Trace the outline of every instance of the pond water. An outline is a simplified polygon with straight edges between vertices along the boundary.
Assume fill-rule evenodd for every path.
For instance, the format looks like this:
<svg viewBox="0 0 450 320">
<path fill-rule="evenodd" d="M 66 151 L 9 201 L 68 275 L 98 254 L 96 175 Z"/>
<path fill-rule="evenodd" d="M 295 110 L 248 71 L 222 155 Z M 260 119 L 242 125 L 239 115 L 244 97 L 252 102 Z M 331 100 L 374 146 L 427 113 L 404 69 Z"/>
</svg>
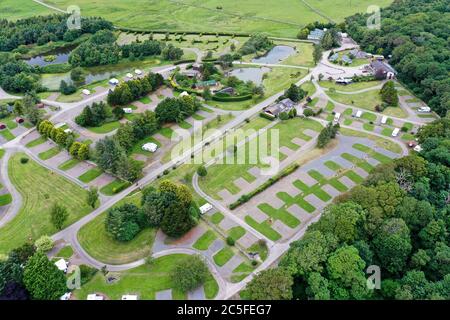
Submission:
<svg viewBox="0 0 450 320">
<path fill-rule="evenodd" d="M 252 59 L 252 62 L 257 63 L 276 64 L 290 56 L 295 53 L 295 49 L 289 46 L 282 45 L 278 45 L 271 49 L 268 53 L 263 56 L 256 58 Z"/>
<path fill-rule="evenodd" d="M 156 59 L 150 59 L 146 61 L 136 61 L 128 63 L 116 65 L 103 66 L 88 68 L 85 69 L 85 81 L 80 83 L 76 83 L 77 86 L 87 85 L 96 82 L 116 77 L 121 74 L 124 74 L 128 72 L 133 72 L 134 69 L 138 68 L 144 71 L 160 62 Z M 70 77 L 70 72 L 67 73 L 53 74 L 46 74 L 42 75 L 41 82 L 42 85 L 50 90 L 59 90 L 60 82 L 63 80 L 70 84 L 74 84 Z"/>
<path fill-rule="evenodd" d="M 71 52 L 76 46 L 67 46 L 69 47 L 60 48 L 50 51 L 42 55 L 36 56 L 32 58 L 25 60 L 24 60 L 28 65 L 43 67 L 49 65 L 67 63 Z M 45 57 L 47 57 L 48 56 L 53 56 L 57 57 L 54 60 L 50 61 L 45 61 Z"/>
<path fill-rule="evenodd" d="M 232 70 L 229 74 L 231 76 L 235 76 L 239 79 L 243 81 L 251 81 L 255 83 L 256 85 L 260 85 L 262 83 L 263 79 L 263 75 L 271 70 L 270 68 L 264 67 L 251 67 L 247 68 L 240 68 Z"/>
</svg>

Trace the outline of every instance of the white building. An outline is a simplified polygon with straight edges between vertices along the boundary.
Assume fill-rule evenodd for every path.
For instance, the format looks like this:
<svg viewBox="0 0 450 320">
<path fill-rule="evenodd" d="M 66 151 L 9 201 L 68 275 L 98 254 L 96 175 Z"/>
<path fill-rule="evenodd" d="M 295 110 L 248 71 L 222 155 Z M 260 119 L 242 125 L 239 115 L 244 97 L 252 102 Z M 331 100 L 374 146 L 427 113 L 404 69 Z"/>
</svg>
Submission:
<svg viewBox="0 0 450 320">
<path fill-rule="evenodd" d="M 95 294 L 88 294 L 87 296 L 87 300 L 104 300 L 104 297 L 100 295 L 98 295 L 94 293 Z"/>
<path fill-rule="evenodd" d="M 121 300 L 138 300 L 138 296 L 136 295 L 122 295 Z"/>
<path fill-rule="evenodd" d="M 90 90 L 86 89 L 83 89 L 82 92 L 82 94 L 86 95 L 90 95 L 91 94 Z"/>
<path fill-rule="evenodd" d="M 207 212 L 212 209 L 212 205 L 208 203 L 205 204 L 199 208 L 200 211 L 202 215 L 206 213 Z"/>
<path fill-rule="evenodd" d="M 158 148 L 158 146 L 154 143 L 147 143 L 142 146 L 142 150 L 151 152 L 153 153 L 154 151 L 155 153 Z"/>
<path fill-rule="evenodd" d="M 131 114 L 133 112 L 132 108 L 123 108 L 124 113 L 129 114 Z"/>
<path fill-rule="evenodd" d="M 56 260 L 55 265 L 59 270 L 64 272 L 65 273 L 66 273 L 68 268 L 68 263 L 64 260 L 66 259 L 61 259 L 57 261 Z"/>
<path fill-rule="evenodd" d="M 109 80 L 109 84 L 113 85 L 117 85 L 119 82 L 119 80 L 115 78 L 113 78 Z"/>
</svg>

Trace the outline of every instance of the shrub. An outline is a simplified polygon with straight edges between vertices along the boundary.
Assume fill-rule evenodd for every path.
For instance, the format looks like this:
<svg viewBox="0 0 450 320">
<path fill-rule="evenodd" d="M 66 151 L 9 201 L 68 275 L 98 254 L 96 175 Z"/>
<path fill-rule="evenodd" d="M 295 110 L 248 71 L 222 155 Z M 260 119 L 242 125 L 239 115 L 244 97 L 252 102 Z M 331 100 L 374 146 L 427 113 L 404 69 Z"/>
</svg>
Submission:
<svg viewBox="0 0 450 320">
<path fill-rule="evenodd" d="M 52 238 L 46 235 L 45 235 L 43 236 L 42 236 L 38 239 L 35 242 L 35 244 L 36 250 L 44 252 L 48 252 L 49 251 L 53 248 L 54 244 Z"/>
<path fill-rule="evenodd" d="M 21 165 L 22 164 L 24 164 L 28 163 L 29 159 L 30 158 L 24 157 L 23 156 L 20 160 Z"/>
<path fill-rule="evenodd" d="M 235 244 L 235 240 L 230 236 L 229 235 L 226 239 L 226 243 L 230 246 L 234 246 Z"/>
<path fill-rule="evenodd" d="M 303 114 L 305 117 L 309 117 L 314 116 L 314 112 L 313 110 L 309 108 L 305 108 L 303 112 Z"/>
<path fill-rule="evenodd" d="M 85 265 L 83 265 L 83 264 L 79 266 L 80 270 L 81 285 L 83 285 L 87 283 L 94 277 L 98 270 L 92 267 Z"/>
</svg>

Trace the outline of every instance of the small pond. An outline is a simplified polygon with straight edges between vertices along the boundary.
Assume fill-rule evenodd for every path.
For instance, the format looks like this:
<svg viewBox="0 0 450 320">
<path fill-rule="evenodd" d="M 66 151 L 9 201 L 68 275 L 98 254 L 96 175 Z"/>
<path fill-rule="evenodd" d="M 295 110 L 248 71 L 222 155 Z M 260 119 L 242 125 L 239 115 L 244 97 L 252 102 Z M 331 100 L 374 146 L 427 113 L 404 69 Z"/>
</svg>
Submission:
<svg viewBox="0 0 450 320">
<path fill-rule="evenodd" d="M 228 74 L 231 76 L 235 76 L 239 79 L 243 81 L 251 81 L 258 85 L 262 84 L 263 79 L 263 75 L 271 70 L 270 68 L 264 67 L 247 67 L 243 68 L 238 68 L 233 70 Z"/>
<path fill-rule="evenodd" d="M 69 47 L 59 48 L 45 53 L 45 54 L 37 56 L 34 57 L 26 60 L 24 60 L 28 65 L 43 67 L 48 65 L 59 64 L 67 63 L 71 52 L 76 46 L 67 46 Z M 55 56 L 55 59 L 51 61 L 45 61 L 45 58 L 49 56 Z"/>
<path fill-rule="evenodd" d="M 256 58 L 252 59 L 252 62 L 257 63 L 276 64 L 294 54 L 295 53 L 295 49 L 289 46 L 282 45 L 278 45 L 271 49 L 268 53 L 263 56 Z"/>
</svg>

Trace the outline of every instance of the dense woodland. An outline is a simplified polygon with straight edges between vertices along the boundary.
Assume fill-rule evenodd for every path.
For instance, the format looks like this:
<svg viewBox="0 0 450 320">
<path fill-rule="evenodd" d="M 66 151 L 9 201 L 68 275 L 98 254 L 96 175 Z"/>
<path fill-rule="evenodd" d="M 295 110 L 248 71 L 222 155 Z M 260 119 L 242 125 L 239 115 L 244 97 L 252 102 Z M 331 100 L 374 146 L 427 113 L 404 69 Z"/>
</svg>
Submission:
<svg viewBox="0 0 450 320">
<path fill-rule="evenodd" d="M 63 41 L 70 42 L 76 39 L 86 33 L 95 33 L 100 30 L 105 29 L 112 30 L 113 24 L 101 18 L 82 18 L 80 29 L 69 30 L 67 26 L 68 15 L 55 14 L 46 16 L 38 16 L 16 21 L 0 20 L 0 51 L 10 51 L 19 48 L 19 52 L 27 49 L 24 47 L 20 49 L 20 46 L 36 44 L 41 45 L 56 41 Z"/>
<path fill-rule="evenodd" d="M 354 188 L 349 192 L 335 199 L 335 203 L 325 209 L 320 220 L 309 227 L 305 235 L 301 240 L 294 242 L 276 270 L 260 272 L 242 294 L 251 299 L 335 299 L 450 299 L 450 131 L 450 119 L 444 118 L 422 128 L 418 133 L 419 141 L 423 149 L 420 153 L 407 156 L 375 168 L 363 184 Z M 370 290 L 366 284 L 368 276 L 365 271 L 371 264 L 381 268 L 381 289 Z"/>
<path fill-rule="evenodd" d="M 449 43 L 450 31 L 450 3 L 446 0 L 396 0 L 392 5 L 381 10 L 381 30 L 371 30 L 366 27 L 367 16 L 358 14 L 346 19 L 347 30 L 354 40 L 358 42 L 365 51 L 382 54 L 387 57 L 392 55 L 390 62 L 399 73 L 398 77 L 403 82 L 418 96 L 428 103 L 430 107 L 440 115 L 444 116 L 450 108 L 450 47 Z"/>
</svg>

